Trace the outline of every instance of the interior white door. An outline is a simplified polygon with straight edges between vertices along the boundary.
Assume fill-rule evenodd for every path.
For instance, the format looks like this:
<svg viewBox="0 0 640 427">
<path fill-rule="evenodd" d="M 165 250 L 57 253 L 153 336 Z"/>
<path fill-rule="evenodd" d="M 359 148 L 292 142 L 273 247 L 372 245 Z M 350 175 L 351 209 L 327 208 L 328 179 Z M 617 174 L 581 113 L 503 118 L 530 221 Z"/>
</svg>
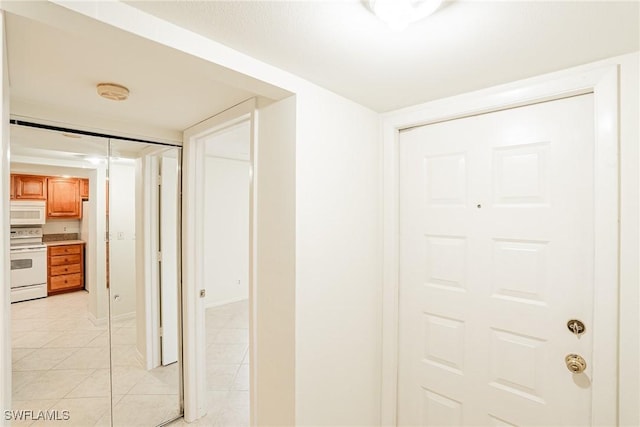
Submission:
<svg viewBox="0 0 640 427">
<path fill-rule="evenodd" d="M 179 200 L 178 181 L 178 161 L 175 150 L 170 151 L 175 156 L 163 155 L 160 159 L 160 185 L 159 189 L 160 209 L 160 250 L 161 254 L 160 269 L 160 298 L 161 302 L 160 321 L 162 330 L 161 343 L 161 362 L 163 366 L 176 362 L 178 357 L 178 263 L 179 259 L 178 244 L 178 230 L 179 226 L 178 219 Z"/>
<path fill-rule="evenodd" d="M 398 424 L 432 426 L 471 425 L 590 425 L 592 378 L 593 333 L 594 197 L 594 96 L 590 94 L 429 125 L 400 133 L 400 271 Z M 564 356 L 575 353 L 585 359 L 588 367 L 581 375 L 569 372 Z M 566 327 L 569 319 L 578 319 L 586 324 L 586 332 L 577 337 Z"/>
</svg>

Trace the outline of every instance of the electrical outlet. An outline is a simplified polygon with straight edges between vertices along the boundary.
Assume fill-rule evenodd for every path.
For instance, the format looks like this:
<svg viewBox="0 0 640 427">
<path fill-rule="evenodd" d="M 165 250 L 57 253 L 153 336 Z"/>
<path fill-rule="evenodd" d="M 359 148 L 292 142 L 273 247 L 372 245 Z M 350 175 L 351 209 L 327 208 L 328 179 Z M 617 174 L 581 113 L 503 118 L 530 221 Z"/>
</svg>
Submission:
<svg viewBox="0 0 640 427">
<path fill-rule="evenodd" d="M 117 232 L 117 239 L 120 240 L 124 240 L 125 236 L 125 233 L 123 232 Z"/>
<path fill-rule="evenodd" d="M 241 280 L 239 278 L 237 281 L 238 286 L 239 285 L 241 284 Z"/>
<path fill-rule="evenodd" d="M 66 232 L 67 231 L 67 227 L 65 225 L 63 228 L 63 232 Z"/>
</svg>

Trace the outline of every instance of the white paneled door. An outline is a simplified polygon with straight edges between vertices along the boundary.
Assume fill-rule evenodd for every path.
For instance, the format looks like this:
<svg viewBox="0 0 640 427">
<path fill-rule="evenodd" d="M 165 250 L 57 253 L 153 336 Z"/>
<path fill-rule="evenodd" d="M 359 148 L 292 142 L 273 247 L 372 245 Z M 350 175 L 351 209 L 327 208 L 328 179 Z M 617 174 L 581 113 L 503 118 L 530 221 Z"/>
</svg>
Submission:
<svg viewBox="0 0 640 427">
<path fill-rule="evenodd" d="M 400 278 L 398 410 L 398 425 L 441 426 L 474 425 L 527 426 L 582 426 L 590 424 L 593 369 L 594 209 L 594 96 L 589 94 L 414 128 L 400 133 Z M 564 358 L 571 354 L 580 355 L 587 365 L 583 373 L 571 373 Z M 582 321 L 587 329 L 578 337 L 566 326 L 571 319 Z"/>
</svg>

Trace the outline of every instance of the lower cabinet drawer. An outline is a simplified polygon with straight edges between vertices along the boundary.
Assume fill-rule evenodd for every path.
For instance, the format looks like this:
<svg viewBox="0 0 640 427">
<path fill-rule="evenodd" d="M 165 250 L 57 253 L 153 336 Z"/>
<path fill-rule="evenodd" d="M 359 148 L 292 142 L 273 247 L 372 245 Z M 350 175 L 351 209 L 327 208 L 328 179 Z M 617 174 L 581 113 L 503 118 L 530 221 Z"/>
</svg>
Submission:
<svg viewBox="0 0 640 427">
<path fill-rule="evenodd" d="M 53 276 L 63 275 L 65 274 L 80 273 L 81 271 L 81 265 L 79 264 L 74 264 L 70 265 L 65 265 L 55 266 L 50 268 L 50 275 Z"/>
<path fill-rule="evenodd" d="M 79 264 L 81 261 L 81 255 L 62 255 L 58 256 L 50 256 L 50 265 L 51 267 L 70 264 Z"/>
<path fill-rule="evenodd" d="M 54 276 L 50 277 L 49 287 L 51 291 L 67 289 L 68 288 L 81 287 L 83 284 L 82 278 L 82 274 L 78 273 L 73 274 L 67 274 L 58 276 Z"/>
<path fill-rule="evenodd" d="M 55 246 L 49 247 L 49 253 L 51 256 L 55 256 L 73 254 L 80 254 L 82 250 L 82 245 L 64 245 L 60 246 Z"/>
</svg>

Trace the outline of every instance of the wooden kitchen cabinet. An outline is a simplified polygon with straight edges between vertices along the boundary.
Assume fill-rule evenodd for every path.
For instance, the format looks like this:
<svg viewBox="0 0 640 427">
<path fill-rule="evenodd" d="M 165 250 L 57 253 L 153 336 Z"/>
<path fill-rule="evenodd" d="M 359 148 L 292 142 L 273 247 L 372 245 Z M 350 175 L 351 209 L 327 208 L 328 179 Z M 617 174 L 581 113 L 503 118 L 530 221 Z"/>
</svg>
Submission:
<svg viewBox="0 0 640 427">
<path fill-rule="evenodd" d="M 48 246 L 48 261 L 47 265 L 48 271 L 48 295 L 74 291 L 84 289 L 84 243 L 76 244 Z"/>
<path fill-rule="evenodd" d="M 55 218 L 78 219 L 82 218 L 82 200 L 88 200 L 89 196 L 89 180 L 84 178 L 67 178 L 46 176 L 15 174 L 11 174 L 10 193 L 11 200 L 46 200 L 47 212 L 47 218 Z"/>
<path fill-rule="evenodd" d="M 18 200 L 47 200 L 47 176 L 26 175 L 16 174 L 12 175 L 14 198 Z"/>
<path fill-rule="evenodd" d="M 82 209 L 80 193 L 80 178 L 65 178 L 49 177 L 47 180 L 47 218 L 57 218 L 78 219 L 82 217 Z"/>
<path fill-rule="evenodd" d="M 80 196 L 82 200 L 89 200 L 89 179 L 85 178 L 81 178 L 80 181 Z"/>
</svg>

